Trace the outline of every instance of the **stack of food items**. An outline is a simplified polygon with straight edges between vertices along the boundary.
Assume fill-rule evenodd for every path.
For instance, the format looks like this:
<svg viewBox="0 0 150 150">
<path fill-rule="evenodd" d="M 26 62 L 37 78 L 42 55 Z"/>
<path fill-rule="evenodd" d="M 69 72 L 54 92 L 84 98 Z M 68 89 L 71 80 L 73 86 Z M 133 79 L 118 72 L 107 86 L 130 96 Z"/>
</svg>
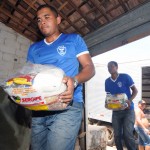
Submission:
<svg viewBox="0 0 150 150">
<path fill-rule="evenodd" d="M 11 98 L 14 102 L 22 106 L 31 110 L 60 110 L 65 109 L 67 105 L 59 101 L 58 96 L 60 94 L 66 90 L 66 85 L 62 81 L 65 74 L 61 69 L 54 66 L 49 65 L 49 66 L 44 65 L 27 63 L 25 66 L 14 75 L 7 79 L 3 82 L 0 85 Z"/>
<path fill-rule="evenodd" d="M 109 94 L 106 95 L 105 103 L 105 107 L 108 109 L 113 110 L 123 110 L 128 107 L 128 104 L 126 103 L 127 97 L 128 96 L 124 93 L 120 93 L 122 94 L 117 94 L 113 95 Z"/>
</svg>

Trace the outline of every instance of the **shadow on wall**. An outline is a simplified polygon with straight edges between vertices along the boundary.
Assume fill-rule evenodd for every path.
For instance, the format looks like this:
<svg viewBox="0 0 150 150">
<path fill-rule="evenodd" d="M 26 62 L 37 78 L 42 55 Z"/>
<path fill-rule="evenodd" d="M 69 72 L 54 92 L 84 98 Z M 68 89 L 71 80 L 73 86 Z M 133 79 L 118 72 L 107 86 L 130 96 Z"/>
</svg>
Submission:
<svg viewBox="0 0 150 150">
<path fill-rule="evenodd" d="M 31 115 L 31 111 L 24 108 L 14 103 L 3 90 L 4 89 L 0 88 L 0 149 L 3 150 L 29 150 L 30 142 L 30 129 Z"/>
</svg>

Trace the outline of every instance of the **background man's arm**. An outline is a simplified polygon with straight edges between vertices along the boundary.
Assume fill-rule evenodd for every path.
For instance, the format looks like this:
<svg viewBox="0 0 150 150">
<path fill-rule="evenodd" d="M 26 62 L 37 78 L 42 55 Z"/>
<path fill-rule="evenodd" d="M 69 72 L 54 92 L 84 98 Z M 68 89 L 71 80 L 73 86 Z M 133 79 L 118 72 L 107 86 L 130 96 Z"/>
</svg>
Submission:
<svg viewBox="0 0 150 150">
<path fill-rule="evenodd" d="M 138 91 L 135 85 L 134 84 L 131 88 L 132 91 L 131 96 L 129 100 L 132 101 L 136 96 L 138 92 Z"/>
<path fill-rule="evenodd" d="M 128 105 L 127 109 L 130 109 L 131 102 L 136 96 L 138 92 L 138 91 L 135 85 L 134 84 L 131 88 L 132 91 L 130 99 L 126 101 Z"/>
</svg>

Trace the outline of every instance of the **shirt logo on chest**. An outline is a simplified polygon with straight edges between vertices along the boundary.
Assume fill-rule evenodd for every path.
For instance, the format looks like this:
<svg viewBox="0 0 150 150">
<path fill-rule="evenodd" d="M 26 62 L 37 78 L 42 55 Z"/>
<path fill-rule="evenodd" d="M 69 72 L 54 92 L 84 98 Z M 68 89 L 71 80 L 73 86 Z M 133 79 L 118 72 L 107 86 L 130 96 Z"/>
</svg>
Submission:
<svg viewBox="0 0 150 150">
<path fill-rule="evenodd" d="M 63 44 L 61 47 L 60 45 L 57 49 L 58 54 L 59 52 L 59 55 L 64 56 L 66 53 L 66 48 Z"/>
<path fill-rule="evenodd" d="M 117 83 L 118 87 L 122 87 L 122 82 L 119 82 Z"/>
</svg>

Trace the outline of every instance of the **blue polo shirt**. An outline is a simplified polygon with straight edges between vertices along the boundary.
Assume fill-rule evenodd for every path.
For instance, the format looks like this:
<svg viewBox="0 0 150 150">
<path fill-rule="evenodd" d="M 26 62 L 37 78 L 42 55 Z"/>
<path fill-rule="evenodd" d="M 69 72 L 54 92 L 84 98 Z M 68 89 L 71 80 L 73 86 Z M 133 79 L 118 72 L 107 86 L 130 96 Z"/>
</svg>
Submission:
<svg viewBox="0 0 150 150">
<path fill-rule="evenodd" d="M 106 93 L 116 94 L 125 93 L 127 96 L 129 100 L 131 96 L 131 92 L 130 89 L 134 84 L 133 79 L 127 74 L 119 74 L 117 78 L 115 79 L 117 80 L 114 80 L 110 77 L 105 80 L 105 89 Z M 134 109 L 134 104 L 132 101 L 130 109 Z"/>
<path fill-rule="evenodd" d="M 77 34 L 66 34 L 62 33 L 56 40 L 51 43 L 47 43 L 45 39 L 39 42 L 37 42 L 31 45 L 28 51 L 27 60 L 28 61 L 29 61 L 36 64 L 41 64 L 46 65 L 50 64 L 60 68 L 64 71 L 67 76 L 73 77 L 79 73 L 79 64 L 78 57 L 84 54 L 90 53 L 89 52 L 85 43 L 83 39 Z M 74 101 L 81 102 L 83 101 L 82 90 L 82 86 L 80 83 L 75 90 L 74 93 Z"/>
</svg>

